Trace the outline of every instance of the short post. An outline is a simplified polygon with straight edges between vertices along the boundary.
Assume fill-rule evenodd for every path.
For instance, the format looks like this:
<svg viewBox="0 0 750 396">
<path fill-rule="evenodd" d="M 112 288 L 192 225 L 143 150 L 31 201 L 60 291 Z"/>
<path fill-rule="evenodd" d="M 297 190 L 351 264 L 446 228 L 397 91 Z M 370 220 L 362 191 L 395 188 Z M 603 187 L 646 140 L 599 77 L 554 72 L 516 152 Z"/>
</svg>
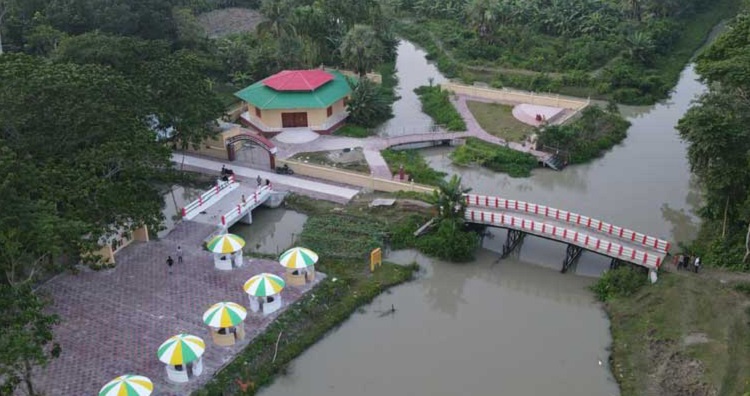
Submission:
<svg viewBox="0 0 750 396">
<path fill-rule="evenodd" d="M 222 215 L 221 218 L 222 225 L 226 226 L 226 220 L 224 215 Z"/>
<path fill-rule="evenodd" d="M 181 212 L 182 217 L 186 217 L 187 213 L 186 208 L 184 207 L 182 207 Z"/>
<path fill-rule="evenodd" d="M 373 250 L 372 249 L 370 257 L 371 261 L 370 262 L 370 266 L 371 272 L 374 272 L 375 270 L 376 265 L 381 267 L 382 263 L 382 252 L 381 248 L 377 248 Z"/>
</svg>

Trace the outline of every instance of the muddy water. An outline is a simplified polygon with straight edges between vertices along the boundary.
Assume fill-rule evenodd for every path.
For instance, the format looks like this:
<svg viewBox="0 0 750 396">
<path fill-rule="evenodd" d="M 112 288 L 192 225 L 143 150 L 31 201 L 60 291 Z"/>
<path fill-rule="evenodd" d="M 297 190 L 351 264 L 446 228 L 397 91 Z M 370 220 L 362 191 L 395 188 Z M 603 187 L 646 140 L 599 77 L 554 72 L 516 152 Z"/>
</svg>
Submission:
<svg viewBox="0 0 750 396">
<path fill-rule="evenodd" d="M 307 219 L 307 215 L 292 211 L 280 209 L 272 209 L 260 207 L 252 212 L 253 221 L 251 225 L 237 224 L 230 228 L 230 232 L 241 236 L 246 240 L 245 253 L 257 252 L 261 253 L 279 255 L 284 251 L 292 246 L 302 231 L 302 227 Z"/>
<path fill-rule="evenodd" d="M 431 77 L 435 85 L 447 80 L 439 72 L 435 66 L 427 62 L 425 58 L 426 52 L 416 47 L 411 42 L 401 41 L 398 47 L 398 55 L 396 63 L 398 80 L 397 95 L 401 98 L 393 105 L 394 117 L 377 129 L 380 136 L 394 136 L 429 132 L 433 125 L 432 119 L 421 111 L 421 104 L 418 96 L 414 93 L 414 89 L 420 86 L 429 85 Z"/>
<path fill-rule="evenodd" d="M 198 198 L 202 191 L 194 188 L 179 186 L 173 186 L 170 191 L 166 193 L 163 197 L 164 206 L 162 210 L 164 217 L 162 225 L 164 229 L 158 232 L 158 237 L 164 237 L 174 228 L 175 222 L 181 218 L 180 212 L 183 207 Z"/>
<path fill-rule="evenodd" d="M 459 265 L 430 260 L 412 252 L 393 252 L 387 259 L 398 262 L 419 262 L 423 269 L 416 281 L 393 289 L 379 298 L 293 362 L 288 374 L 260 393 L 264 396 L 309 394 L 316 395 L 491 395 L 615 395 L 620 393 L 607 368 L 609 336 L 608 321 L 585 287 L 608 266 L 608 259 L 585 252 L 573 274 L 558 273 L 566 246 L 528 236 L 518 254 L 500 262 L 496 261 L 505 236 L 503 231 L 497 231 L 486 240 L 476 262 Z M 671 100 L 652 107 L 622 109 L 633 125 L 625 142 L 592 164 L 570 167 L 562 172 L 540 170 L 527 179 L 513 179 L 480 169 L 452 167 L 444 149 L 424 150 L 430 164 L 449 173 L 460 173 L 475 192 L 531 201 L 572 210 L 676 241 L 689 239 L 696 231 L 692 212 L 698 203 L 697 192 L 690 181 L 684 146 L 673 127 L 702 87 L 696 80 L 692 68 L 686 68 Z M 434 70 L 409 43 L 399 46 L 399 74 L 401 85 L 411 77 L 417 86 Z M 412 112 L 413 125 L 429 128 L 429 123 L 414 116 L 415 102 L 397 102 L 397 114 Z M 394 315 L 383 315 L 392 305 L 397 309 Z"/>
</svg>

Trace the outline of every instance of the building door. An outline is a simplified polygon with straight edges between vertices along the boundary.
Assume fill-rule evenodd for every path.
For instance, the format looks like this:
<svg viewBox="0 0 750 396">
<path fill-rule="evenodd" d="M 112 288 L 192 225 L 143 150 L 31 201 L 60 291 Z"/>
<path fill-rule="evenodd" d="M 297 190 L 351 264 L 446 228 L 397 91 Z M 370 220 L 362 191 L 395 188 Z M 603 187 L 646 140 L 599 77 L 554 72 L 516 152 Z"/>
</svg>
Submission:
<svg viewBox="0 0 750 396">
<path fill-rule="evenodd" d="M 307 127 L 308 125 L 307 112 L 299 112 L 295 113 L 281 113 L 282 119 L 282 128 Z"/>
</svg>

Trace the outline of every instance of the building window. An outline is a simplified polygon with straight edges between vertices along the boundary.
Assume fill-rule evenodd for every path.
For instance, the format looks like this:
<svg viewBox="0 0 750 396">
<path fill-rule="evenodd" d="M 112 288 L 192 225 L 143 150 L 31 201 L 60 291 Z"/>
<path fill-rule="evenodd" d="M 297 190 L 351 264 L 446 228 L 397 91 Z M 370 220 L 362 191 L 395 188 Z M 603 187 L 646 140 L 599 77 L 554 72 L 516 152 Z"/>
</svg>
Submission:
<svg viewBox="0 0 750 396">
<path fill-rule="evenodd" d="M 256 107 L 255 108 L 255 114 L 257 118 L 262 118 L 261 115 L 261 109 L 260 109 Z"/>
<path fill-rule="evenodd" d="M 332 106 L 329 106 L 326 111 L 327 111 L 327 117 L 331 117 L 333 113 L 333 109 Z"/>
</svg>

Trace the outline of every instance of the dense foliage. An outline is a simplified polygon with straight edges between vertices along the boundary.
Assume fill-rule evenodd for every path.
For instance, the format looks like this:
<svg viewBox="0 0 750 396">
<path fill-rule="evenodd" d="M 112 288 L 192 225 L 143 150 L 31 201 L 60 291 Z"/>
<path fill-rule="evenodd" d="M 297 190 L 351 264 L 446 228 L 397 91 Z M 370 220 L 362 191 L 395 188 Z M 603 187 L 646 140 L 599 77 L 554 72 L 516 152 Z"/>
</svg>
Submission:
<svg viewBox="0 0 750 396">
<path fill-rule="evenodd" d="M 347 110 L 349 113 L 349 121 L 355 125 L 366 128 L 372 128 L 392 117 L 391 103 L 388 99 L 388 95 L 383 91 L 379 85 L 365 77 L 361 77 L 357 83 L 349 81 L 352 89 L 352 93 L 350 98 L 347 102 Z"/>
<path fill-rule="evenodd" d="M 422 106 L 422 111 L 429 116 L 439 125 L 450 131 L 466 131 L 466 125 L 463 119 L 450 101 L 450 95 L 449 91 L 442 90 L 440 86 L 420 86 L 413 91 L 419 96 Z"/>
<path fill-rule="evenodd" d="M 401 167 L 403 166 L 404 173 L 416 183 L 438 186 L 447 174 L 443 172 L 437 171 L 431 168 L 422 155 L 416 150 L 397 150 L 387 149 L 380 152 L 390 168 L 391 173 L 398 174 Z"/>
<path fill-rule="evenodd" d="M 53 340 L 52 326 L 58 322 L 57 316 L 45 314 L 46 301 L 34 292 L 28 282 L 21 285 L 9 285 L 0 283 L 0 330 L 0 376 L 0 393 L 6 395 L 14 394 L 13 390 L 18 386 L 24 389 L 27 395 L 34 396 L 38 395 L 31 380 L 32 369 L 36 366 L 44 366 L 50 358 L 58 357 L 61 348 Z"/>
<path fill-rule="evenodd" d="M 624 265 L 612 270 L 606 271 L 591 287 L 598 300 L 605 302 L 617 297 L 626 297 L 634 294 L 648 282 L 646 274 L 639 268 L 629 265 Z"/>
<path fill-rule="evenodd" d="M 540 145 L 559 150 L 568 155 L 566 159 L 572 164 L 583 163 L 600 156 L 607 150 L 625 139 L 630 123 L 619 114 L 616 109 L 606 110 L 596 106 L 589 106 L 581 112 L 580 118 L 569 124 L 545 126 L 539 131 L 538 140 Z"/>
<path fill-rule="evenodd" d="M 476 138 L 468 138 L 465 144 L 460 146 L 449 155 L 455 165 L 468 166 L 473 164 L 477 164 L 497 172 L 503 172 L 512 177 L 526 177 L 530 176 L 532 170 L 538 166 L 538 162 L 533 155 L 508 148 L 485 142 Z"/>
<path fill-rule="evenodd" d="M 702 0 L 670 1 L 658 0 L 587 0 L 565 1 L 533 0 L 392 0 L 391 4 L 396 13 L 407 19 L 400 28 L 404 35 L 426 47 L 444 73 L 468 80 L 479 78 L 498 84 L 540 91 L 559 90 L 564 86 L 579 90 L 583 86 L 589 94 L 609 95 L 619 101 L 631 103 L 650 103 L 667 95 L 680 70 L 714 25 L 735 12 L 739 0 L 706 1 Z"/>
<path fill-rule="evenodd" d="M 445 260 L 456 262 L 464 262 L 473 260 L 475 252 L 479 245 L 479 237 L 475 232 L 467 230 L 464 218 L 466 207 L 465 193 L 471 192 L 471 188 L 464 188 L 460 177 L 454 175 L 447 181 L 441 180 L 429 201 L 437 207 L 437 225 L 427 234 L 416 240 L 416 246 L 424 253 Z"/>
<path fill-rule="evenodd" d="M 738 16 L 729 30 L 698 58 L 695 68 L 710 88 L 686 114 L 680 121 L 678 127 L 681 136 L 688 144 L 688 157 L 691 168 L 704 190 L 703 198 L 704 204 L 700 213 L 704 222 L 695 247 L 705 264 L 735 267 L 750 268 L 750 185 L 750 162 L 747 157 L 750 152 L 750 102 L 747 95 L 750 89 L 750 14 Z"/>
</svg>

